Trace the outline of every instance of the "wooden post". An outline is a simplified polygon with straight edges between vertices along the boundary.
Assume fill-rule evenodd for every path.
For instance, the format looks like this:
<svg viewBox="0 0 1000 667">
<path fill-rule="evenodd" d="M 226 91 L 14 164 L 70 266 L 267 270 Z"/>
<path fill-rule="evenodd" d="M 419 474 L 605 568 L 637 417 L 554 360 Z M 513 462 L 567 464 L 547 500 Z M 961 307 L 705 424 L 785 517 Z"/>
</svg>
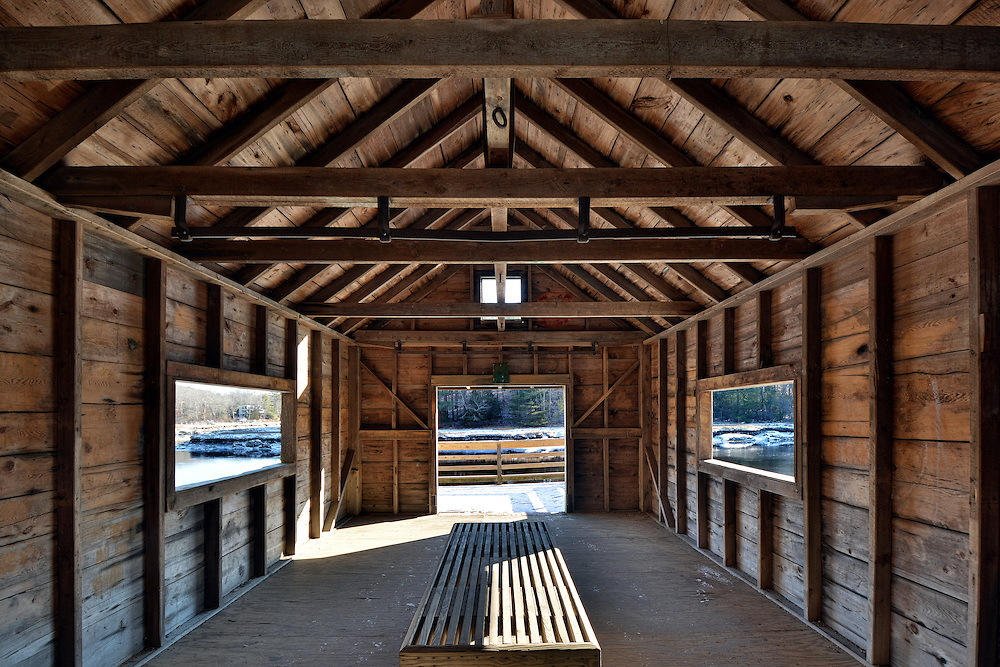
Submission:
<svg viewBox="0 0 1000 667">
<path fill-rule="evenodd" d="M 262 375 L 266 375 L 268 367 L 268 308 L 264 305 L 257 305 L 255 308 L 255 341 L 253 361 L 253 372 Z"/>
<path fill-rule="evenodd" d="M 757 497 L 758 541 L 758 587 L 763 590 L 769 590 L 773 585 L 773 494 L 760 488 Z"/>
<path fill-rule="evenodd" d="M 735 372 L 735 308 L 730 307 L 723 310 L 723 329 L 722 336 L 723 358 L 723 375 L 728 375 Z"/>
<path fill-rule="evenodd" d="M 84 238 L 81 222 L 58 220 L 57 305 L 56 350 L 56 458 L 55 473 L 56 557 L 56 587 L 55 654 L 57 664 L 71 666 L 83 664 L 82 619 L 82 571 L 81 524 L 82 502 L 81 478 L 82 434 L 82 326 L 81 322 Z"/>
<path fill-rule="evenodd" d="M 502 477 L 502 443 L 498 440 L 496 444 L 496 481 L 497 485 L 502 485 L 503 482 Z"/>
<path fill-rule="evenodd" d="M 609 438 L 602 438 L 602 458 L 604 511 L 609 512 L 611 507 L 610 502 L 610 463 Z M 607 396 L 609 387 L 608 348 L 604 347 L 602 350 L 602 363 L 603 391 L 602 395 Z M 609 409 L 606 397 L 603 402 L 603 424 L 604 428 L 609 428 Z"/>
<path fill-rule="evenodd" d="M 772 302 L 772 292 L 768 290 L 761 290 L 757 295 L 757 324 L 756 329 L 757 351 L 756 360 L 758 369 L 762 369 L 773 365 L 772 338 L 772 322 L 771 318 Z"/>
<path fill-rule="evenodd" d="M 297 541 L 296 518 L 297 509 L 296 506 L 296 487 L 297 485 L 296 476 L 289 476 L 282 479 L 284 538 L 283 554 L 291 556 L 295 554 Z"/>
<path fill-rule="evenodd" d="M 648 511 L 652 508 L 648 505 L 646 472 L 648 467 L 643 463 L 646 457 L 647 445 L 650 441 L 650 422 L 649 405 L 652 381 L 651 374 L 651 346 L 641 345 L 638 351 L 640 363 L 638 400 L 639 414 L 640 436 L 638 440 L 638 509 L 642 512 Z"/>
<path fill-rule="evenodd" d="M 697 530 L 697 546 L 702 549 L 710 549 L 709 502 L 709 486 L 710 476 L 700 471 L 696 472 Z"/>
<path fill-rule="evenodd" d="M 737 567 L 737 527 L 738 517 L 736 504 L 738 487 L 736 482 L 729 480 L 724 480 L 723 484 L 724 492 L 723 496 L 724 504 L 724 564 L 728 567 Z"/>
<path fill-rule="evenodd" d="M 206 609 L 217 609 L 221 605 L 222 597 L 222 570 L 221 566 L 222 548 L 222 499 L 216 498 L 203 504 L 204 518 L 203 524 L 204 540 L 203 544 L 205 569 L 204 604 Z"/>
<path fill-rule="evenodd" d="M 265 576 L 267 568 L 267 553 L 266 549 L 267 537 L 266 485 L 259 485 L 249 490 L 251 519 L 252 525 L 251 577 L 255 578 Z"/>
<path fill-rule="evenodd" d="M 399 440 L 395 438 L 392 442 L 392 498 L 393 514 L 399 514 Z M 391 390 L 394 395 L 398 395 L 398 377 L 399 353 L 393 353 L 393 362 L 391 384 Z M 398 425 L 398 405 L 396 401 L 392 401 L 391 416 L 391 428 L 396 429 Z"/>
<path fill-rule="evenodd" d="M 773 587 L 773 494 L 760 488 L 757 495 L 758 559 L 758 587 L 764 591 Z M 757 345 L 756 352 L 756 364 L 758 369 L 770 367 L 773 363 L 772 340 L 772 291 L 762 289 L 757 295 L 756 301 L 757 309 L 756 336 Z"/>
<path fill-rule="evenodd" d="M 567 367 L 568 384 L 565 389 L 565 415 L 564 419 L 565 429 L 565 453 L 566 459 L 565 468 L 566 513 L 573 513 L 575 506 L 575 443 L 572 432 L 572 425 L 575 419 L 574 404 L 574 396 L 575 382 L 573 374 L 571 345 L 566 359 Z"/>
<path fill-rule="evenodd" d="M 283 482 L 284 522 L 284 554 L 289 555 L 295 555 L 297 539 L 297 520 L 298 516 L 297 499 L 297 472 L 296 475 L 285 478 Z M 285 377 L 293 380 L 297 380 L 298 334 L 298 321 L 293 319 L 286 319 L 285 328 L 284 361 Z M 292 414 L 291 424 L 297 423 L 297 414 Z M 293 406 L 297 406 L 297 399 L 290 402 Z M 291 446 L 298 446 L 293 437 Z M 286 403 L 283 402 L 283 411 Z M 292 429 L 293 435 L 296 429 Z"/>
<path fill-rule="evenodd" d="M 669 341 L 663 338 L 658 345 L 658 424 L 659 428 L 658 441 L 658 458 L 659 462 L 657 483 L 659 492 L 658 500 L 664 521 L 669 528 L 676 530 L 676 523 L 669 502 L 669 477 L 668 473 L 669 441 L 670 432 L 668 395 L 669 383 Z"/>
<path fill-rule="evenodd" d="M 332 528 L 335 522 L 335 513 L 340 501 L 340 485 L 342 461 L 341 405 L 342 393 L 341 360 L 341 341 L 335 338 L 332 342 L 331 387 L 332 410 L 330 475 L 331 483 L 331 504 L 325 515 L 323 530 L 328 531 Z"/>
<path fill-rule="evenodd" d="M 872 241 L 869 257 L 869 349 L 870 361 L 869 384 L 870 401 L 869 474 L 869 575 L 870 590 L 868 597 L 869 624 L 867 660 L 874 665 L 889 664 L 891 649 L 892 507 L 893 457 L 893 278 L 892 236 L 875 236 Z"/>
<path fill-rule="evenodd" d="M 354 462 L 358 470 L 355 487 L 352 493 L 350 511 L 360 514 L 362 501 L 361 492 L 361 474 L 360 428 L 361 408 L 360 404 L 361 388 L 361 373 L 360 348 L 353 344 L 348 350 L 348 449 L 355 451 Z M 349 476 L 350 471 L 346 471 Z"/>
<path fill-rule="evenodd" d="M 686 397 L 687 391 L 687 338 L 685 329 L 677 332 L 675 339 L 675 437 L 675 481 L 677 514 L 676 525 L 676 531 L 680 534 L 687 534 L 687 447 L 686 443 L 687 435 Z"/>
<path fill-rule="evenodd" d="M 706 549 L 710 548 L 709 509 L 709 478 L 707 474 L 701 472 L 696 469 L 697 533 L 697 544 L 699 548 Z M 695 352 L 696 357 L 695 380 L 707 377 L 708 371 L 708 320 L 699 320 L 696 324 Z M 700 412 L 701 408 L 700 401 L 697 413 L 699 441 L 695 445 L 695 451 L 699 451 L 701 434 L 700 429 L 701 417 Z"/>
<path fill-rule="evenodd" d="M 737 518 L 736 502 L 738 487 L 735 481 L 723 480 L 723 505 L 724 515 L 723 524 L 724 546 L 724 564 L 729 567 L 737 567 Z M 735 372 L 735 308 L 730 307 L 723 310 L 723 329 L 722 333 L 723 361 L 723 375 L 728 375 Z"/>
<path fill-rule="evenodd" d="M 430 347 L 428 357 L 428 423 L 431 433 L 429 448 L 428 494 L 428 512 L 433 515 L 437 513 L 438 461 L 437 425 L 438 421 L 437 388 L 432 385 L 434 358 L 433 347 Z M 468 374 L 468 356 L 466 353 L 463 357 L 463 373 Z M 474 270 L 470 265 L 470 289 L 474 279 Z"/>
<path fill-rule="evenodd" d="M 322 374 L 323 337 L 321 331 L 315 330 L 310 333 L 309 370 L 310 404 L 310 462 L 309 485 L 310 506 L 309 519 L 309 537 L 313 539 L 321 536 L 324 504 L 323 491 L 323 394 L 324 384 Z"/>
<path fill-rule="evenodd" d="M 821 485 L 822 474 L 821 443 L 822 396 L 821 373 L 821 271 L 818 267 L 805 270 L 802 286 L 802 420 L 803 450 L 802 473 L 804 512 L 804 546 L 805 616 L 807 621 L 819 621 L 822 611 L 822 556 Z"/>
<path fill-rule="evenodd" d="M 997 651 L 1000 608 L 997 591 L 1000 586 L 1000 477 L 996 474 L 1000 466 L 1000 384 L 996 381 L 1000 374 L 1000 223 L 1000 187 L 973 189 L 969 199 L 970 307 L 970 345 L 972 385 L 971 410 L 971 460 L 970 571 L 968 641 L 970 665 L 995 665 L 998 659 Z"/>
<path fill-rule="evenodd" d="M 145 364 L 144 447 L 143 519 L 144 523 L 144 622 L 145 644 L 147 648 L 160 648 L 165 640 L 165 530 L 164 526 L 165 500 L 165 457 L 167 444 L 166 423 L 166 392 L 167 388 L 166 367 L 166 269 L 163 260 L 149 259 L 146 263 L 146 297 L 144 303 Z"/>
<path fill-rule="evenodd" d="M 224 299 L 221 285 L 210 283 L 207 287 L 206 332 L 206 366 L 221 368 L 223 364 L 224 346 Z"/>
</svg>

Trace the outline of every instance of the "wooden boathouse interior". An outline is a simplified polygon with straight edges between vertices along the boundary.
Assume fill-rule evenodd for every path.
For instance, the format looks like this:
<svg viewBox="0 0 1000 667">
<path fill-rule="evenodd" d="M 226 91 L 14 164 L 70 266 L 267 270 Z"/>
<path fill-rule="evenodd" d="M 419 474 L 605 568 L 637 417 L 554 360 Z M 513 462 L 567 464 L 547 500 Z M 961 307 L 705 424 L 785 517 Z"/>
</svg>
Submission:
<svg viewBox="0 0 1000 667">
<path fill-rule="evenodd" d="M 0 665 L 120 665 L 163 647 L 238 596 L 277 595 L 295 554 L 349 543 L 352 526 L 366 526 L 375 541 L 437 519 L 436 386 L 495 384 L 494 365 L 507 365 L 511 384 L 558 384 L 567 388 L 566 519 L 580 516 L 622 564 L 676 579 L 677 590 L 649 583 L 659 609 L 696 603 L 671 594 L 701 576 L 670 561 L 690 557 L 740 585 L 730 598 L 748 614 L 777 614 L 786 629 L 768 636 L 779 657 L 732 653 L 725 664 L 781 664 L 782 637 L 835 647 L 864 665 L 997 665 L 1000 578 L 1000 5 L 994 0 L 277 0 L 0 0 Z M 215 483 L 174 488 L 171 384 L 179 378 L 284 390 L 281 464 Z M 781 479 L 712 461 L 710 451 L 712 389 L 784 378 L 795 381 L 795 474 Z M 519 303 L 483 304 L 477 286 L 482 276 L 523 285 Z M 697 664 L 677 639 L 632 664 Z M 607 586 L 580 586 L 585 605 L 600 608 L 625 571 L 610 567 Z M 611 623 L 594 623 L 607 664 L 631 664 L 602 637 Z M 573 524 L 551 524 L 574 570 Z M 641 563 L 627 545 L 643 541 L 660 555 Z M 401 635 L 388 634 L 384 664 L 394 664 Z M 383 599 L 385 613 L 409 616 L 413 608 Z M 616 543 L 616 526 L 644 536 Z"/>
</svg>

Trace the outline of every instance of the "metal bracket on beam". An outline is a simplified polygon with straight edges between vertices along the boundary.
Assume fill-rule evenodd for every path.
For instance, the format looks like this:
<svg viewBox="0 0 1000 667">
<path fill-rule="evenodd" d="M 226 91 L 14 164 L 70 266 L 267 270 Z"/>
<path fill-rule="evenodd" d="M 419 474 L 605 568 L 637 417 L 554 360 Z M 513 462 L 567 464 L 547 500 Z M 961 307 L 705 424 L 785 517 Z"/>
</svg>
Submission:
<svg viewBox="0 0 1000 667">
<path fill-rule="evenodd" d="M 391 240 L 391 236 L 389 223 L 390 215 L 390 202 L 388 196 L 378 196 L 378 221 L 379 239 L 381 243 L 389 243 Z"/>
<path fill-rule="evenodd" d="M 581 197 L 579 200 L 579 220 L 578 243 L 588 243 L 590 239 L 590 197 Z"/>
<path fill-rule="evenodd" d="M 783 230 L 785 226 L 786 218 L 785 197 L 780 195 L 773 195 L 774 219 L 769 238 L 772 242 L 781 240 Z"/>
<path fill-rule="evenodd" d="M 192 237 L 187 222 L 186 216 L 187 206 L 187 196 L 183 194 L 174 196 L 174 227 L 170 235 L 183 242 L 192 242 Z"/>
</svg>

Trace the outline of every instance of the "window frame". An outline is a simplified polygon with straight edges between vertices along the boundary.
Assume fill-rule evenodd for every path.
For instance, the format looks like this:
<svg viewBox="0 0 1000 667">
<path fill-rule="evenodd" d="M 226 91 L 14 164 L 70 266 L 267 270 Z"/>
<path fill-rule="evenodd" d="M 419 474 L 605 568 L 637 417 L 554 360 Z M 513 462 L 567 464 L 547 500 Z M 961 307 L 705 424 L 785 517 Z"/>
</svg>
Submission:
<svg viewBox="0 0 1000 667">
<path fill-rule="evenodd" d="M 473 273 L 473 296 L 476 303 L 482 304 L 482 278 L 497 278 L 494 270 L 475 269 Z M 521 298 L 520 303 L 526 303 L 529 297 L 528 284 L 528 272 L 523 270 L 511 270 L 506 273 L 508 280 L 513 277 L 520 279 L 521 289 Z M 474 319 L 474 328 L 479 329 L 496 329 L 496 317 L 490 318 L 479 317 Z M 527 329 L 527 319 L 522 317 L 516 318 L 505 317 L 505 327 L 509 329 Z"/>
<path fill-rule="evenodd" d="M 789 498 L 802 498 L 802 468 L 804 457 L 801 422 L 802 397 L 800 377 L 791 366 L 784 365 L 697 380 L 697 404 L 698 424 L 697 447 L 697 469 L 699 473 L 705 473 Z M 794 429 L 794 478 L 746 466 L 712 458 L 712 391 L 781 383 L 793 382 L 795 424 Z"/>
<path fill-rule="evenodd" d="M 297 409 L 295 380 L 176 362 L 167 362 L 165 458 L 164 464 L 166 506 L 171 510 L 186 508 L 296 474 L 295 426 Z M 178 381 L 205 383 L 248 389 L 259 389 L 279 392 L 281 396 L 281 463 L 241 474 L 208 481 L 204 483 L 177 489 L 175 483 L 175 419 L 176 385 Z"/>
</svg>

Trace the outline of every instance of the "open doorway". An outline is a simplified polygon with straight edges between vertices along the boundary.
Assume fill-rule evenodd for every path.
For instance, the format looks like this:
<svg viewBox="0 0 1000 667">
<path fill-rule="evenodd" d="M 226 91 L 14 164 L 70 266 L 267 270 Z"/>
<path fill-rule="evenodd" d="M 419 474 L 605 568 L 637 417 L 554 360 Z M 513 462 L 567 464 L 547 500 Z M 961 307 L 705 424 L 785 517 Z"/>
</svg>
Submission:
<svg viewBox="0 0 1000 667">
<path fill-rule="evenodd" d="M 565 436 L 566 416 L 566 391 L 563 385 L 493 385 L 489 386 L 440 386 L 436 388 L 437 507 L 439 512 L 471 512 L 493 514 L 550 514 L 566 512 L 567 453 Z"/>
</svg>

